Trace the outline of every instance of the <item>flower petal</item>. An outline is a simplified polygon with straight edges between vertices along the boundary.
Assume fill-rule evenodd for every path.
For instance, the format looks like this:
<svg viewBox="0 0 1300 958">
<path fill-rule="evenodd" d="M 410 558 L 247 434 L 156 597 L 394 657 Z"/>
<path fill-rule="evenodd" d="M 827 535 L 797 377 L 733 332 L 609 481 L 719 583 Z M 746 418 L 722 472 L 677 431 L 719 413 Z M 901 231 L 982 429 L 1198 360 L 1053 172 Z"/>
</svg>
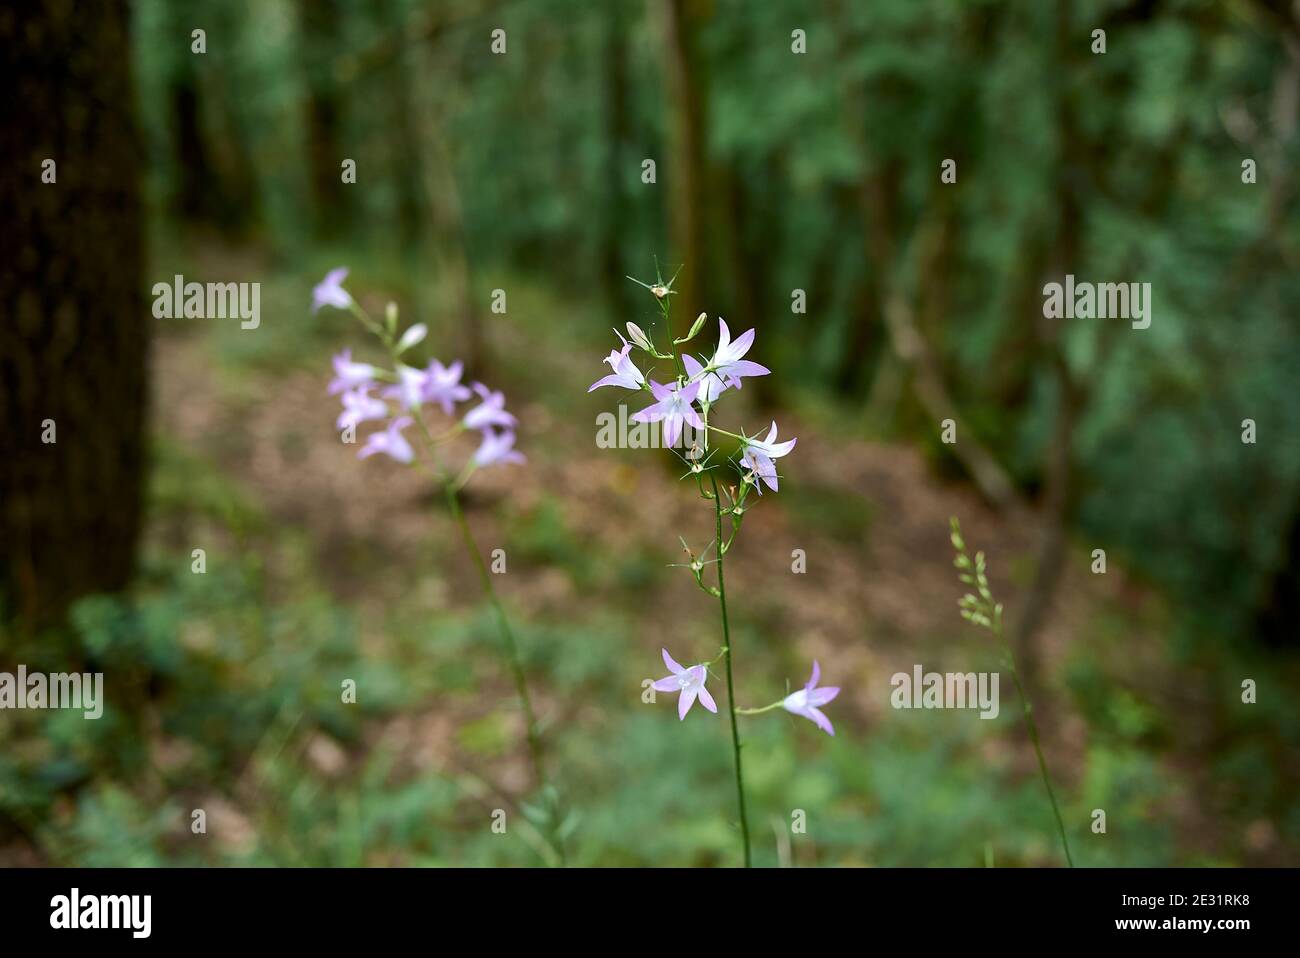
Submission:
<svg viewBox="0 0 1300 958">
<path fill-rule="evenodd" d="M 813 706 L 823 706 L 835 699 L 841 690 L 840 687 L 825 687 L 808 690 L 808 703 Z"/>
<path fill-rule="evenodd" d="M 749 377 L 767 375 L 771 373 L 770 369 L 755 362 L 747 360 L 736 360 L 727 365 L 727 374 L 733 377 Z"/>
<path fill-rule="evenodd" d="M 829 719 L 820 711 L 816 708 L 810 706 L 806 711 L 805 715 L 812 720 L 815 724 L 829 735 L 834 736 L 835 734 L 833 727 Z"/>
<path fill-rule="evenodd" d="M 737 360 L 744 355 L 751 348 L 755 334 L 755 330 L 751 328 L 740 335 L 735 341 L 730 344 L 729 352 L 733 358 L 733 361 Z"/>
<path fill-rule="evenodd" d="M 682 430 L 683 418 L 680 414 L 670 414 L 664 417 L 664 442 L 666 446 L 671 447 L 675 446 L 680 438 L 680 435 Z"/>
<path fill-rule="evenodd" d="M 679 714 L 679 719 L 684 720 L 685 716 L 695 701 L 697 694 L 696 690 L 688 688 L 683 690 L 679 698 L 678 708 Z"/>
</svg>

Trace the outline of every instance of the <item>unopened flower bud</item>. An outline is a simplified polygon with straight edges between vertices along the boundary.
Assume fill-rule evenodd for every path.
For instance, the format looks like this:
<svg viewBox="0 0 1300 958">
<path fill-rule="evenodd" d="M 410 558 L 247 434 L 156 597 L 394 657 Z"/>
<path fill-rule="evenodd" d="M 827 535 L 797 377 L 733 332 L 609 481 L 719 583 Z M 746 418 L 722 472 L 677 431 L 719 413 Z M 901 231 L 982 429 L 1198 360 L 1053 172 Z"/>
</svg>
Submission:
<svg viewBox="0 0 1300 958">
<path fill-rule="evenodd" d="M 406 330 L 397 344 L 396 351 L 399 355 L 422 341 L 427 336 L 427 327 L 423 324 L 415 324 Z"/>
<path fill-rule="evenodd" d="M 641 328 L 634 323 L 628 322 L 626 325 L 628 336 L 632 343 L 641 349 L 649 352 L 653 352 L 653 347 L 649 339 Z"/>
</svg>

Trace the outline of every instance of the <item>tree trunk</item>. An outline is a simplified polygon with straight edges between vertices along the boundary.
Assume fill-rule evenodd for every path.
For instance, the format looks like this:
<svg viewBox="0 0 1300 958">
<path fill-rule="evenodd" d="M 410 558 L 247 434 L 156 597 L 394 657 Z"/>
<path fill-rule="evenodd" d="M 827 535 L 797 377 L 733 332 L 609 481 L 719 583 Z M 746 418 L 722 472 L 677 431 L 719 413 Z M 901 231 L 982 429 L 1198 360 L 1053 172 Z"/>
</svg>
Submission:
<svg viewBox="0 0 1300 958">
<path fill-rule="evenodd" d="M 9 101 L 0 121 L 0 151 L 11 167 L 0 181 L 0 205 L 11 221 L 0 234 L 0 310 L 0 463 L 0 589 L 5 617 L 15 616 L 27 629 L 58 620 L 70 601 L 87 593 L 120 589 L 130 579 L 142 515 L 149 311 L 143 295 L 143 246 L 137 173 L 143 163 L 134 123 L 127 4 L 121 1 L 79 6 L 68 3 L 18 4 L 0 18 L 0 40 L 11 62 Z M 54 160 L 56 182 L 42 183 L 42 162 Z"/>
<path fill-rule="evenodd" d="M 339 12 L 334 0 L 301 0 L 300 17 L 305 46 L 304 56 L 307 66 L 306 128 L 309 154 L 307 158 L 317 237 L 324 239 L 335 239 L 346 220 L 344 210 L 349 194 L 342 182 L 343 151 L 340 147 L 341 95 L 333 67 L 338 44 Z"/>
</svg>

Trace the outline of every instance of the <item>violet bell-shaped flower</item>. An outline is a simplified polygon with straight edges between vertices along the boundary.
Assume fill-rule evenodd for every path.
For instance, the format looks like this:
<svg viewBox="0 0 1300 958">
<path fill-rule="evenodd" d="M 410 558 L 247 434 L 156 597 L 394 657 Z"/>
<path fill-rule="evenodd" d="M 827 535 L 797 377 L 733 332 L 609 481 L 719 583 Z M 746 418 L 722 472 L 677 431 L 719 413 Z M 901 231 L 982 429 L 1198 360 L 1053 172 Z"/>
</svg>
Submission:
<svg viewBox="0 0 1300 958">
<path fill-rule="evenodd" d="M 363 459 L 378 453 L 384 454 L 398 462 L 408 464 L 414 461 L 414 451 L 400 431 L 413 423 L 412 417 L 402 416 L 392 420 L 384 431 L 371 434 L 358 454 L 358 458 Z"/>
<path fill-rule="evenodd" d="M 370 395 L 371 386 L 364 386 L 357 389 L 344 392 L 341 398 L 344 409 L 335 423 L 340 430 L 356 426 L 365 421 L 385 419 L 388 415 L 388 405 L 381 399 Z"/>
<path fill-rule="evenodd" d="M 369 364 L 353 362 L 351 358 L 351 348 L 346 348 L 332 358 L 335 373 L 335 377 L 331 382 L 328 390 L 331 395 L 372 384 L 378 371 L 375 367 Z"/>
<path fill-rule="evenodd" d="M 641 390 L 645 382 L 643 374 L 628 357 L 633 345 L 625 343 L 622 350 L 614 350 L 603 362 L 608 363 L 613 371 L 590 386 L 588 392 L 604 386 L 619 386 L 626 389 Z"/>
<path fill-rule="evenodd" d="M 466 429 L 483 430 L 493 426 L 505 428 L 512 428 L 517 422 L 515 417 L 504 409 L 505 398 L 502 392 L 489 390 L 484 384 L 476 382 L 472 385 L 474 390 L 483 401 L 464 416 L 462 423 Z"/>
<path fill-rule="evenodd" d="M 742 388 L 742 378 L 771 374 L 767 367 L 743 358 L 753 344 L 755 330 L 751 328 L 740 335 L 734 342 L 730 340 L 729 328 L 723 319 L 719 318 L 719 341 L 715 352 L 702 369 L 708 369 L 705 379 L 709 384 L 706 394 L 714 398 L 726 388 Z M 692 364 L 698 368 L 699 364 L 692 359 L 692 363 L 687 365 L 688 372 L 693 379 L 699 373 L 690 371 Z M 712 402 L 713 398 L 706 398 L 706 402 Z"/>
<path fill-rule="evenodd" d="M 793 714 L 807 718 L 828 734 L 834 736 L 834 730 L 830 720 L 819 709 L 833 700 L 841 692 L 839 687 L 818 688 L 817 684 L 820 678 L 820 664 L 815 660 L 809 681 L 804 688 L 792 693 L 783 700 L 782 707 Z"/>
<path fill-rule="evenodd" d="M 482 442 L 473 456 L 473 462 L 478 467 L 484 467 L 499 463 L 522 463 L 526 461 L 524 455 L 513 448 L 515 441 L 515 434 L 508 430 L 499 432 L 489 429 L 483 432 Z"/>
<path fill-rule="evenodd" d="M 742 447 L 741 465 L 752 470 L 757 478 L 768 485 L 774 491 L 778 491 L 778 477 L 773 460 L 786 456 L 795 446 L 797 437 L 781 443 L 775 442 L 777 434 L 777 424 L 773 420 L 769 433 L 764 440 L 748 439 Z M 755 487 L 761 494 L 761 487 L 756 480 Z"/>
<path fill-rule="evenodd" d="M 341 309 L 347 309 L 353 302 L 352 298 L 348 292 L 342 288 L 341 284 L 349 272 L 347 267 L 340 267 L 328 272 L 322 281 L 313 288 L 312 296 L 313 304 L 312 308 L 313 314 L 326 305 Z"/>
<path fill-rule="evenodd" d="M 700 383 L 693 383 L 682 386 L 664 386 L 652 380 L 649 385 L 656 402 L 632 415 L 630 419 L 635 422 L 664 422 L 663 433 L 665 444 L 670 447 L 675 446 L 680 438 L 684 423 L 691 425 L 694 429 L 704 430 L 705 424 L 692 405 L 700 388 Z"/>
<path fill-rule="evenodd" d="M 420 406 L 424 398 L 426 388 L 427 376 L 426 371 L 403 365 L 399 365 L 397 371 L 399 380 L 397 384 L 389 387 L 383 392 L 383 397 L 398 400 L 403 408 L 413 410 Z"/>
<path fill-rule="evenodd" d="M 460 359 L 445 367 L 438 360 L 433 359 L 425 371 L 423 400 L 438 405 L 446 415 L 452 415 L 456 403 L 469 399 L 472 394 L 469 388 L 461 384 L 463 365 Z"/>
<path fill-rule="evenodd" d="M 714 713 L 718 711 L 715 700 L 705 687 L 707 675 L 707 665 L 699 664 L 686 669 L 678 664 L 665 649 L 661 649 L 663 659 L 671 674 L 653 683 L 653 689 L 663 692 L 680 692 L 678 705 L 679 719 L 683 720 L 697 698 L 706 709 Z"/>
</svg>

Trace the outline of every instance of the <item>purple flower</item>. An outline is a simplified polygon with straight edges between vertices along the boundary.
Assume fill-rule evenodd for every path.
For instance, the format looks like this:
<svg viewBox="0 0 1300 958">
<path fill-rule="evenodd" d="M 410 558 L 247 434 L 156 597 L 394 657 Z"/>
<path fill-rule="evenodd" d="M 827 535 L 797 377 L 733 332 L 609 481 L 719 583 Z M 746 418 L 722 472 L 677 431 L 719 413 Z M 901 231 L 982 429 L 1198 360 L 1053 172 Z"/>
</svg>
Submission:
<svg viewBox="0 0 1300 958">
<path fill-rule="evenodd" d="M 513 449 L 516 435 L 510 431 L 499 432 L 489 429 L 483 432 L 483 440 L 473 457 L 475 465 L 483 467 L 502 462 L 523 463 L 527 460 L 521 453 Z"/>
<path fill-rule="evenodd" d="M 690 382 L 699 383 L 701 387 L 699 397 L 701 402 L 711 405 L 728 386 L 712 372 L 706 373 L 704 366 L 690 354 L 683 353 L 681 358 Z"/>
<path fill-rule="evenodd" d="M 341 309 L 347 309 L 353 302 L 350 294 L 340 286 L 350 271 L 345 267 L 339 267 L 327 273 L 323 280 L 313 288 L 313 312 L 318 311 L 321 307 L 326 305 Z"/>
<path fill-rule="evenodd" d="M 404 408 L 411 410 L 418 408 L 423 400 L 426 387 L 427 375 L 425 371 L 404 365 L 398 365 L 399 382 L 395 385 L 388 387 L 382 395 L 386 398 L 398 399 Z"/>
<path fill-rule="evenodd" d="M 372 384 L 377 371 L 375 367 L 364 363 L 356 363 L 351 360 L 351 350 L 348 348 L 334 356 L 332 360 L 336 376 L 329 386 L 330 395 Z"/>
<path fill-rule="evenodd" d="M 643 422 L 664 421 L 664 441 L 670 447 L 676 445 L 680 437 L 684 422 L 701 431 L 706 427 L 691 403 L 695 400 L 700 387 L 700 383 L 669 387 L 651 380 L 650 389 L 657 402 L 633 415 L 630 421 Z"/>
<path fill-rule="evenodd" d="M 517 423 L 516 417 L 504 410 L 505 398 L 501 391 L 491 391 L 481 383 L 475 382 L 473 388 L 483 401 L 480 405 L 469 411 L 462 421 L 465 428 L 483 430 L 493 426 L 511 428 Z"/>
<path fill-rule="evenodd" d="M 382 453 L 401 463 L 408 464 L 414 460 L 414 451 L 400 431 L 413 422 L 410 417 L 402 416 L 392 420 L 384 431 L 371 434 L 363 448 L 358 452 L 358 458 L 364 459 L 377 453 Z"/>
<path fill-rule="evenodd" d="M 839 694 L 840 687 L 816 687 L 820 677 L 819 663 L 815 660 L 810 679 L 804 688 L 791 694 L 784 699 L 782 707 L 792 713 L 807 718 L 828 734 L 834 736 L 834 729 L 829 719 L 818 708 L 827 704 Z"/>
<path fill-rule="evenodd" d="M 342 397 L 344 410 L 337 419 L 337 428 L 342 429 L 354 427 L 362 422 L 387 418 L 388 414 L 388 405 L 379 398 L 370 396 L 370 386 L 363 386 L 358 389 L 345 392 Z"/>
<path fill-rule="evenodd" d="M 774 421 L 765 440 L 749 439 L 743 446 L 740 464 L 750 469 L 775 492 L 778 488 L 778 478 L 773 460 L 787 455 L 795 446 L 797 438 L 776 444 L 777 427 Z M 756 482 L 756 488 L 761 492 L 761 487 Z"/>
<path fill-rule="evenodd" d="M 664 662 L 672 674 L 653 683 L 653 689 L 664 692 L 679 692 L 680 696 L 678 705 L 679 719 L 684 719 L 697 697 L 705 708 L 714 713 L 718 711 L 716 703 L 706 688 L 707 668 L 704 664 L 695 665 L 688 669 L 681 666 L 673 659 L 666 649 L 661 649 Z"/>
<path fill-rule="evenodd" d="M 725 387 L 742 388 L 741 378 L 771 374 L 770 370 L 761 365 L 741 358 L 751 349 L 755 333 L 752 328 L 739 336 L 733 343 L 730 339 L 729 330 L 725 321 L 719 318 L 720 329 L 718 346 L 706 365 L 711 371 L 711 376 L 719 381 L 718 393 Z"/>
<path fill-rule="evenodd" d="M 589 387 L 588 393 L 604 386 L 618 386 L 629 389 L 637 390 L 641 389 L 645 381 L 644 376 L 630 359 L 629 355 L 632 345 L 625 342 L 622 350 L 614 350 L 603 362 L 609 364 L 613 372 L 599 380 Z"/>
<path fill-rule="evenodd" d="M 460 383 L 463 367 L 462 362 L 458 360 L 445 368 L 439 361 L 435 359 L 430 362 L 425 375 L 423 397 L 424 401 L 438 404 L 446 415 L 453 414 L 455 403 L 468 399 L 471 395 L 470 390 Z"/>
</svg>

